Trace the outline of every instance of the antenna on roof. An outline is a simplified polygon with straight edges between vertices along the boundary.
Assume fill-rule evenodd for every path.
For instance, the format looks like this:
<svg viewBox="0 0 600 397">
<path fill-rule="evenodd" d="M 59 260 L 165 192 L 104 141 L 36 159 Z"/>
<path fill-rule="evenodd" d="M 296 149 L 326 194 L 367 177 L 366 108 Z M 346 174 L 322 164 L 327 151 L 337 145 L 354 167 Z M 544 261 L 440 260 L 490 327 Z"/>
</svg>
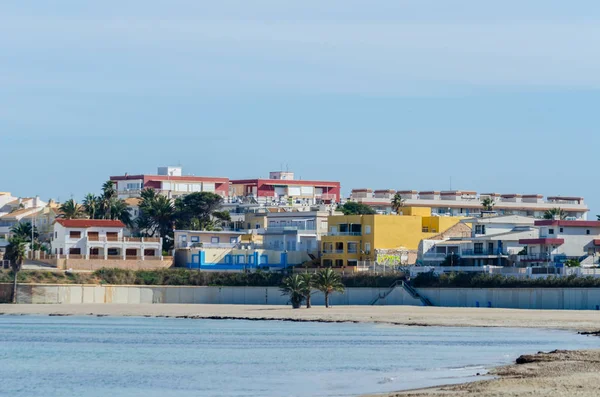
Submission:
<svg viewBox="0 0 600 397">
<path fill-rule="evenodd" d="M 450 191 L 452 191 L 452 176 L 450 176 Z"/>
</svg>

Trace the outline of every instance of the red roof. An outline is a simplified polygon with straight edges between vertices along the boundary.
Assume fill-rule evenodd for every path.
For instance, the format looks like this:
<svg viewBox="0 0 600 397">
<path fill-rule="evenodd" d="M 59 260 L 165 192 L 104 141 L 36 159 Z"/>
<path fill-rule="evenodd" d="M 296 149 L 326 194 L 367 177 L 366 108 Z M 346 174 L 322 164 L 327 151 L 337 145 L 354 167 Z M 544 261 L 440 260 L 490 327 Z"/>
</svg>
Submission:
<svg viewBox="0 0 600 397">
<path fill-rule="evenodd" d="M 83 228 L 98 227 L 121 228 L 125 228 L 125 224 L 118 220 L 104 220 L 82 219 L 57 219 L 56 222 L 65 227 L 72 228 Z"/>
<path fill-rule="evenodd" d="M 576 220 L 572 221 L 564 220 L 539 220 L 535 222 L 535 226 L 553 226 L 576 227 L 581 227 L 600 228 L 600 221 L 592 221 Z"/>
<path fill-rule="evenodd" d="M 560 245 L 564 244 L 564 239 L 556 238 L 539 238 L 537 239 L 521 239 L 519 240 L 519 244 L 528 245 Z"/>
</svg>

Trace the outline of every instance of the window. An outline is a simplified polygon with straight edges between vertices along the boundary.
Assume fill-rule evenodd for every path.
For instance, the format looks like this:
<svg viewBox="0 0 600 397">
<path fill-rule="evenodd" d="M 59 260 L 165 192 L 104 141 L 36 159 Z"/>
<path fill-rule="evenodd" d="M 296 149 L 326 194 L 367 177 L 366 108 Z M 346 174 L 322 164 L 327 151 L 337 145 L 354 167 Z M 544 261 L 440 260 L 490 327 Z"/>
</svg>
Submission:
<svg viewBox="0 0 600 397">
<path fill-rule="evenodd" d="M 366 225 L 365 228 L 365 233 L 367 234 L 371 234 L 371 227 L 370 225 Z"/>
<path fill-rule="evenodd" d="M 423 233 L 427 233 L 429 232 L 429 228 L 427 226 L 423 226 L 425 227 L 422 227 L 422 231 Z"/>
<path fill-rule="evenodd" d="M 194 243 L 198 243 L 200 240 L 199 236 L 191 236 L 190 239 L 191 242 Z"/>
<path fill-rule="evenodd" d="M 364 244 L 365 254 L 370 254 L 371 250 L 371 248 L 370 243 L 366 243 Z"/>
<path fill-rule="evenodd" d="M 554 234 L 554 229 L 552 228 L 551 227 L 548 231 L 549 234 L 552 235 Z"/>
<path fill-rule="evenodd" d="M 268 256 L 266 255 L 261 255 L 260 258 L 260 263 L 263 264 L 268 264 Z"/>
<path fill-rule="evenodd" d="M 77 239 L 81 238 L 81 232 L 79 231 L 70 231 L 69 233 L 69 237 L 72 239 Z"/>
<path fill-rule="evenodd" d="M 233 244 L 237 243 L 237 237 L 230 237 L 230 243 Z"/>
<path fill-rule="evenodd" d="M 229 255 L 225 255 L 224 259 L 224 263 L 227 264 L 231 264 L 232 262 L 232 256 L 228 254 Z"/>
<path fill-rule="evenodd" d="M 560 233 L 563 233 L 564 231 L 565 230 L 561 227 L 559 230 Z"/>
<path fill-rule="evenodd" d="M 240 264 L 244 264 L 245 262 L 245 255 L 237 255 L 237 263 Z"/>
<path fill-rule="evenodd" d="M 474 243 L 474 253 L 477 254 L 482 254 L 483 252 L 483 243 Z"/>
<path fill-rule="evenodd" d="M 211 243 L 216 244 L 218 244 L 220 242 L 220 238 L 218 236 L 215 236 L 211 237 Z"/>
<path fill-rule="evenodd" d="M 484 235 L 486 234 L 486 229 L 485 225 L 476 225 L 475 230 L 475 234 L 479 234 Z"/>
<path fill-rule="evenodd" d="M 350 253 L 354 254 L 358 252 L 358 243 L 354 242 L 348 242 L 348 251 L 349 255 Z"/>
<path fill-rule="evenodd" d="M 590 231 L 588 228 L 586 231 L 587 236 L 588 235 L 590 235 Z"/>
<path fill-rule="evenodd" d="M 55 230 L 54 234 L 54 238 L 57 239 L 57 234 L 58 234 Z"/>
</svg>

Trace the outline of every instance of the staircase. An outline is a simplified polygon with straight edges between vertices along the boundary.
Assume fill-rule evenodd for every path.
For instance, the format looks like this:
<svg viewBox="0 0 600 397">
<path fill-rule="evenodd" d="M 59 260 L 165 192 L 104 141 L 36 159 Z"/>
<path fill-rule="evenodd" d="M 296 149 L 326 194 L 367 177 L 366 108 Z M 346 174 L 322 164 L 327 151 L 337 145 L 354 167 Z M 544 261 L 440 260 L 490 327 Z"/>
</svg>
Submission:
<svg viewBox="0 0 600 397">
<path fill-rule="evenodd" d="M 376 305 L 380 300 L 385 299 L 398 287 L 400 286 L 415 299 L 419 299 L 422 302 L 423 306 L 433 306 L 431 302 L 426 297 L 422 296 L 411 286 L 407 283 L 401 280 L 397 280 L 397 281 L 393 283 L 385 293 L 381 294 L 372 301 L 371 300 L 370 305 Z"/>
</svg>

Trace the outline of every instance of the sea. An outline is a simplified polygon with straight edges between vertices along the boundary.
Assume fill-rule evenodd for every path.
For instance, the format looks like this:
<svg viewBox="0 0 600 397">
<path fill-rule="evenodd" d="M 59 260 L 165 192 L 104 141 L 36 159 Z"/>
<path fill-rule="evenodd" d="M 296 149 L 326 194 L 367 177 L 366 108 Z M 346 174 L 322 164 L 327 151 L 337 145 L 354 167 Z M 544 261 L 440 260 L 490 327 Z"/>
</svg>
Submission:
<svg viewBox="0 0 600 397">
<path fill-rule="evenodd" d="M 212 320 L 130 317 L 61 317 L 0 315 L 0 396 L 96 396 L 109 397 L 132 396 L 220 396 L 302 397 L 307 396 L 356 396 L 367 393 L 379 393 L 484 379 L 488 368 L 513 362 L 521 354 L 558 349 L 600 348 L 600 338 L 578 335 L 574 332 L 538 329 L 399 326 L 371 324 L 331 323 L 309 323 L 273 321 Z"/>
</svg>

